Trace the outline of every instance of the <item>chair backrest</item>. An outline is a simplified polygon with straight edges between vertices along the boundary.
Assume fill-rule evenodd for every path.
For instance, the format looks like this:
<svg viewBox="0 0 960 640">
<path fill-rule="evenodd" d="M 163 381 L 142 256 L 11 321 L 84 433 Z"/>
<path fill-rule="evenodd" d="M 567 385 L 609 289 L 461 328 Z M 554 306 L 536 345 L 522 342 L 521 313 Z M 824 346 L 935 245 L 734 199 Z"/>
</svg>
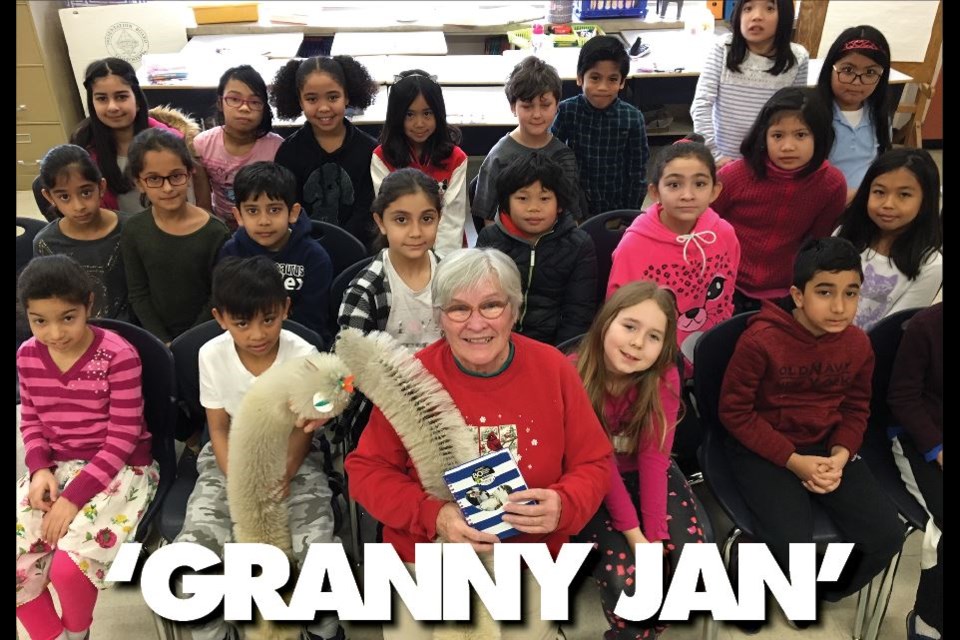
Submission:
<svg viewBox="0 0 960 640">
<path fill-rule="evenodd" d="M 44 228 L 48 223 L 34 218 L 16 216 L 16 225 L 24 230 L 22 234 L 18 233 L 16 240 L 16 269 L 17 275 L 23 269 L 33 256 L 33 241 L 38 232 Z"/>
<path fill-rule="evenodd" d="M 48 222 L 62 217 L 54 206 L 43 197 L 42 190 L 41 179 L 39 175 L 34 178 L 32 185 L 32 191 L 39 210 L 41 214 Z"/>
<path fill-rule="evenodd" d="M 367 256 L 367 251 L 363 243 L 343 228 L 324 221 L 312 220 L 312 227 L 311 236 L 321 244 L 331 258 L 334 277 L 349 266 Z"/>
<path fill-rule="evenodd" d="M 206 417 L 205 411 L 200 403 L 199 372 L 198 354 L 201 347 L 213 338 L 221 334 L 223 330 L 215 320 L 210 320 L 194 327 L 183 333 L 172 341 L 170 348 L 175 366 L 180 410 L 181 414 L 176 436 L 181 440 L 185 440 L 193 434 L 202 430 Z M 322 337 L 314 331 L 291 320 L 284 320 L 283 328 L 293 332 L 322 351 L 328 347 Z"/>
<path fill-rule="evenodd" d="M 100 318 L 90 320 L 92 324 L 117 333 L 137 349 L 142 365 L 142 387 L 144 402 L 144 419 L 152 437 L 152 454 L 159 466 L 160 480 L 156 495 L 147 510 L 136 534 L 136 541 L 142 541 L 149 531 L 149 522 L 160 507 L 164 496 L 175 480 L 177 467 L 174 435 L 177 419 L 177 384 L 173 355 L 163 342 L 143 328 L 119 320 Z"/>
<path fill-rule="evenodd" d="M 331 331 L 330 335 L 334 336 L 339 332 L 338 317 L 339 311 L 344 295 L 352 280 L 373 261 L 374 257 L 366 257 L 348 266 L 335 276 L 331 284 L 329 299 L 330 308 L 328 316 L 330 320 Z"/>
<path fill-rule="evenodd" d="M 694 360 L 696 364 L 694 372 L 694 394 L 704 430 L 722 429 L 718 415 L 718 408 L 722 383 L 727 366 L 740 336 L 746 328 L 749 318 L 757 312 L 750 312 L 737 315 L 716 325 L 701 336 L 694 349 Z"/>
<path fill-rule="evenodd" d="M 888 390 L 895 358 L 902 338 L 904 326 L 921 308 L 912 308 L 899 311 L 884 318 L 874 325 L 868 333 L 875 356 L 872 385 L 870 424 L 885 429 L 891 420 L 891 414 L 887 401 Z"/>
<path fill-rule="evenodd" d="M 579 346 L 586 333 L 584 333 L 577 336 L 575 336 L 564 341 L 557 345 L 557 347 L 565 356 L 575 352 Z"/>
<path fill-rule="evenodd" d="M 620 241 L 625 231 L 637 216 L 641 214 L 641 210 L 621 209 L 602 213 L 588 219 L 581 224 L 580 228 L 591 236 L 596 251 L 597 261 L 597 304 L 602 304 L 605 298 L 609 276 L 612 264 L 612 253 Z"/>
</svg>

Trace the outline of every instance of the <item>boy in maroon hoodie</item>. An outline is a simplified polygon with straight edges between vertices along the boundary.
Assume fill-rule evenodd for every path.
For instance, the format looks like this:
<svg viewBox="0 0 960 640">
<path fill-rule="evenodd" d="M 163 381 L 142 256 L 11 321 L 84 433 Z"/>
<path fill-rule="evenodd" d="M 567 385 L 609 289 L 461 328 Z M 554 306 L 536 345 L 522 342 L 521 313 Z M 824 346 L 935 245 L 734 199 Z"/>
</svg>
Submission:
<svg viewBox="0 0 960 640">
<path fill-rule="evenodd" d="M 720 419 L 733 437 L 727 439 L 727 449 L 741 493 L 754 515 L 758 537 L 767 544 L 785 572 L 789 564 L 789 543 L 813 542 L 812 504 L 816 500 L 855 547 L 840 578 L 823 594 L 827 600 L 837 600 L 859 590 L 883 568 L 902 545 L 904 531 L 895 508 L 877 486 L 866 464 L 858 455 L 869 413 L 874 355 L 867 335 L 851 324 L 856 314 L 863 274 L 855 247 L 843 239 L 833 237 L 807 241 L 796 257 L 790 297 L 779 304 L 766 300 L 739 340 L 724 377 L 719 408 Z"/>
</svg>

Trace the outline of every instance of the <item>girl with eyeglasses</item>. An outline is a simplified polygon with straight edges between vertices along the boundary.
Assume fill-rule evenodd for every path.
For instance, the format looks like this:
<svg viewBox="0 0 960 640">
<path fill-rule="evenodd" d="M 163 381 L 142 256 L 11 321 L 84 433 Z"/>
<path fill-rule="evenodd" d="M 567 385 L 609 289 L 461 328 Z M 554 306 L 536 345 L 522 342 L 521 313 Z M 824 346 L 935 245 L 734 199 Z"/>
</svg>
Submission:
<svg viewBox="0 0 960 640">
<path fill-rule="evenodd" d="M 467 154 L 459 147 L 460 133 L 456 127 L 447 124 L 445 105 L 441 88 L 434 77 L 419 69 L 401 72 L 390 89 L 385 120 L 380 136 L 380 145 L 374 149 L 370 170 L 375 194 L 379 191 L 382 181 L 391 172 L 402 167 L 412 167 L 420 170 L 438 182 L 443 200 L 444 215 L 439 227 L 435 250 L 441 255 L 464 246 L 475 244 L 476 230 L 467 212 L 469 208 L 467 194 Z"/>
<path fill-rule="evenodd" d="M 217 126 L 200 133 L 193 142 L 198 165 L 194 181 L 198 205 L 209 210 L 226 223 L 231 230 L 236 230 L 237 223 L 232 213 L 234 202 L 233 185 L 236 174 L 241 168 L 259 161 L 273 161 L 283 140 L 281 136 L 272 132 L 272 112 L 268 104 L 267 87 L 262 77 L 251 65 L 241 65 L 227 70 L 220 78 L 217 94 Z"/>
<path fill-rule="evenodd" d="M 165 131 L 150 129 L 139 133 L 130 144 L 130 172 L 138 187 L 152 205 L 131 218 L 121 232 L 121 247 L 127 278 L 129 298 L 134 311 L 142 326 L 168 344 L 182 332 L 211 318 L 210 297 L 213 267 L 220 248 L 230 235 L 225 224 L 205 210 L 187 201 L 187 190 L 195 165 L 184 141 Z"/>
<path fill-rule="evenodd" d="M 148 128 L 158 128 L 183 137 L 181 132 L 148 115 L 149 106 L 133 67 L 127 61 L 117 58 L 107 58 L 91 62 L 85 70 L 83 85 L 86 91 L 86 104 L 89 117 L 80 122 L 69 142 L 87 149 L 105 178 L 107 187 L 102 196 L 102 205 L 108 209 L 136 213 L 143 209 L 139 191 L 127 171 L 129 146 L 135 135 Z"/>
<path fill-rule="evenodd" d="M 891 59 L 890 48 L 883 34 L 872 26 L 863 25 L 845 29 L 832 44 L 825 58 L 818 81 L 818 89 L 825 103 L 833 105 L 833 126 L 836 137 L 828 160 L 844 173 L 847 183 L 847 204 L 852 200 L 868 168 L 874 159 L 891 148 L 891 123 L 888 105 L 888 89 Z"/>
</svg>

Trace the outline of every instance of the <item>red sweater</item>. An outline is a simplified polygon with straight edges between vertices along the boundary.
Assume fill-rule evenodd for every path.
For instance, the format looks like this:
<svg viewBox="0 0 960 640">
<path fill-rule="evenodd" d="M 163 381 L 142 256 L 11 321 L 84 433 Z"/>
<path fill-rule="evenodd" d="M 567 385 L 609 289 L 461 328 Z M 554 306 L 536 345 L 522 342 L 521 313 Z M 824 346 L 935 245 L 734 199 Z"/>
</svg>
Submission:
<svg viewBox="0 0 960 640">
<path fill-rule="evenodd" d="M 87 350 L 67 372 L 62 373 L 50 357 L 47 347 L 33 338 L 23 344 L 16 355 L 21 397 L 21 430 L 24 442 L 26 464 L 31 475 L 40 469 L 56 467 L 58 462 L 80 459 L 90 462 L 61 494 L 79 508 L 110 484 L 124 465 L 140 466 L 151 464 L 151 436 L 144 426 L 141 386 L 141 364 L 137 351 L 118 334 L 92 326 L 94 340 Z"/>
<path fill-rule="evenodd" d="M 840 333 L 815 337 L 788 312 L 767 300 L 758 314 L 748 321 L 748 326 L 738 342 L 723 379 L 719 408 L 720 419 L 730 433 L 747 448 L 773 463 L 784 466 L 796 448 L 823 443 L 828 448 L 842 444 L 853 456 L 861 445 L 869 414 L 874 356 L 870 342 L 863 331 L 852 325 Z"/>
<path fill-rule="evenodd" d="M 416 354 L 424 365 L 447 389 L 476 438 L 478 456 L 504 447 L 512 451 L 529 488 L 551 488 L 560 494 L 562 510 L 556 531 L 546 535 L 519 534 L 504 542 L 545 542 L 555 556 L 571 535 L 579 532 L 599 507 L 608 489 L 611 446 L 592 409 L 577 372 L 555 348 L 514 333 L 515 356 L 506 370 L 493 378 L 474 377 L 459 370 L 446 339 L 438 341 Z M 393 545 L 404 562 L 414 562 L 414 544 L 434 541 L 437 515 L 444 502 L 427 494 L 398 435 L 379 409 L 375 408 L 356 448 L 347 458 L 344 466 L 350 480 L 349 493 L 384 525 L 383 540 Z"/>
<path fill-rule="evenodd" d="M 801 244 L 808 237 L 823 238 L 831 235 L 845 206 L 846 182 L 842 173 L 826 161 L 810 175 L 802 178 L 797 176 L 800 170 L 785 171 L 768 162 L 766 179 L 760 180 L 744 160 L 740 159 L 724 166 L 718 172 L 717 179 L 724 186 L 712 208 L 732 225 L 740 242 L 741 255 L 736 288 L 749 297 L 764 299 L 780 298 L 787 295 L 791 283 L 793 262 Z"/>
</svg>

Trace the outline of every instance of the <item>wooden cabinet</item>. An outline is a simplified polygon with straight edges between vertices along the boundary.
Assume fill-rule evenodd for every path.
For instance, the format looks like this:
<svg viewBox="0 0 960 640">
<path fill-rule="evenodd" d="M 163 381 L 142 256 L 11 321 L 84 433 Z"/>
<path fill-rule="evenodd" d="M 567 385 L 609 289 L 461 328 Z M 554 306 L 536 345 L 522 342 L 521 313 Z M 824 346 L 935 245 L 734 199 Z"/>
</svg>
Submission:
<svg viewBox="0 0 960 640">
<path fill-rule="evenodd" d="M 17 36 L 16 41 L 16 190 L 29 190 L 39 171 L 39 161 L 51 146 L 67 142 L 71 133 L 82 116 L 80 97 L 77 92 L 58 13 L 64 2 L 30 1 L 18 0 L 16 7 Z"/>
</svg>

